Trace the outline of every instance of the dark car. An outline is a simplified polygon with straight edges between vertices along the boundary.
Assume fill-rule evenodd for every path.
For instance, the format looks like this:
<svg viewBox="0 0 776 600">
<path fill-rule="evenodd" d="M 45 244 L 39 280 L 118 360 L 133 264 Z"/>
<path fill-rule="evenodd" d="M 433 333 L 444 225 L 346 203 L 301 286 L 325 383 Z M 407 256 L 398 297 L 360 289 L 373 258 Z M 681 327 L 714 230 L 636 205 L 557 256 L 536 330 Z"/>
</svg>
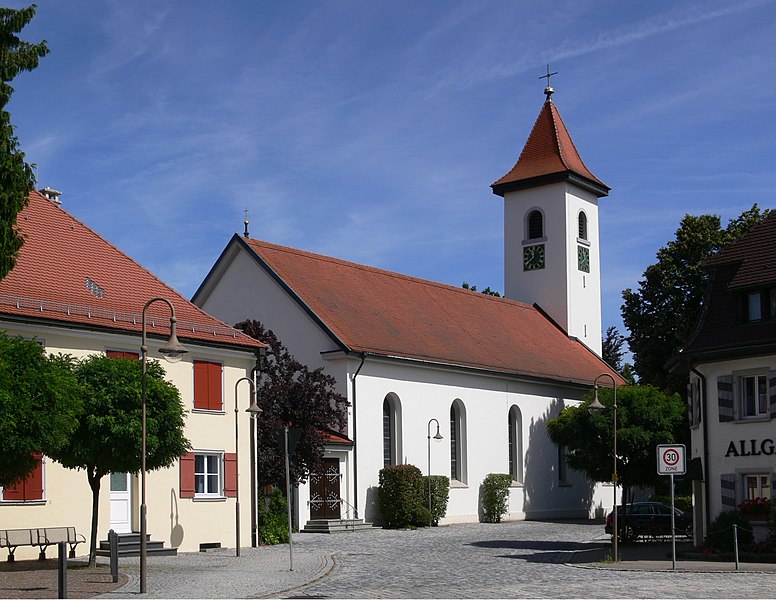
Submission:
<svg viewBox="0 0 776 600">
<path fill-rule="evenodd" d="M 656 502 L 635 502 L 624 507 L 618 505 L 618 527 L 620 539 L 624 541 L 633 541 L 641 536 L 650 537 L 671 536 L 671 506 Z M 676 535 L 691 537 L 693 532 L 693 522 L 691 514 L 674 508 L 674 530 Z M 613 513 L 608 514 L 604 531 L 608 534 L 613 534 Z"/>
</svg>

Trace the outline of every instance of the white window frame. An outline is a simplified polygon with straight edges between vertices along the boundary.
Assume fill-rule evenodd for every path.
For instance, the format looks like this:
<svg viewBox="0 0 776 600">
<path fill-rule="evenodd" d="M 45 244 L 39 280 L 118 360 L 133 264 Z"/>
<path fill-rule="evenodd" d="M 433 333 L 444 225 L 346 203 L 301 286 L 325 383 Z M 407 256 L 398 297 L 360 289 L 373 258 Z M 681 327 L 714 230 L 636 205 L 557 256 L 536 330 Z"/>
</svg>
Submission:
<svg viewBox="0 0 776 600">
<path fill-rule="evenodd" d="M 739 419 L 760 419 L 769 417 L 770 413 L 768 371 L 756 371 L 737 374 L 737 387 Z M 748 412 L 747 405 L 746 382 L 749 380 L 754 380 L 754 412 Z M 760 384 L 764 382 L 765 388 L 764 393 L 760 393 Z"/>
<path fill-rule="evenodd" d="M 743 484 L 743 489 L 742 491 L 744 500 L 758 498 L 756 497 L 763 498 L 773 499 L 772 480 L 772 474 L 767 472 L 759 472 L 755 473 L 746 473 L 742 474 Z M 756 478 L 755 495 L 750 494 L 750 489 L 754 489 L 749 484 L 750 478 Z M 763 479 L 767 482 L 765 486 L 763 486 Z M 767 495 L 762 492 L 767 488 Z"/>
<path fill-rule="evenodd" d="M 512 480 L 512 484 L 518 486 L 522 485 L 524 481 L 523 466 L 523 443 L 522 420 L 522 413 L 517 405 L 512 405 L 509 410 L 508 419 L 509 453 L 509 469 Z"/>
<path fill-rule="evenodd" d="M 223 451 L 202 451 L 194 450 L 194 480 L 195 498 L 224 498 L 224 475 L 225 468 Z M 215 473 L 209 470 L 210 464 L 209 457 L 215 457 L 218 471 Z M 218 489 L 214 491 L 209 488 L 211 477 L 217 475 L 217 482 Z M 203 460 L 204 469 L 200 469 L 198 465 L 198 460 L 201 456 Z M 202 482 L 204 491 L 200 492 L 200 481 Z"/>
</svg>

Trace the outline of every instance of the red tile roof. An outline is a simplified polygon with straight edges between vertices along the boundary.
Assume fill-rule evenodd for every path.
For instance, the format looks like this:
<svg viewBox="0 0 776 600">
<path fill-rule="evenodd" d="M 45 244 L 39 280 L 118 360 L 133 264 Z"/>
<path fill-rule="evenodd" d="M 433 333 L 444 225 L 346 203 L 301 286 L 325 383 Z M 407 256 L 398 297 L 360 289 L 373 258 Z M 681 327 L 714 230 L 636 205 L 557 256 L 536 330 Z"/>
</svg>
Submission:
<svg viewBox="0 0 776 600">
<path fill-rule="evenodd" d="M 609 187 L 593 175 L 583 162 L 554 103 L 549 99 L 544 104 L 517 162 L 509 172 L 491 185 L 494 193 L 503 197 L 509 191 L 570 179 L 600 196 L 608 195 Z"/>
<path fill-rule="evenodd" d="M 731 289 L 743 289 L 776 283 L 776 215 L 776 210 L 772 210 L 768 216 L 742 236 L 722 249 L 704 264 L 709 267 L 717 267 L 725 264 L 740 263 L 736 272 L 729 284 Z"/>
<path fill-rule="evenodd" d="M 32 192 L 29 204 L 18 216 L 17 223 L 26 238 L 16 266 L 0 283 L 0 318 L 8 318 L 60 322 L 64 325 L 125 332 L 142 332 L 142 308 L 149 299 L 160 296 L 169 300 L 175 306 L 179 338 L 219 346 L 255 349 L 264 345 L 206 313 L 56 204 L 37 192 Z M 147 310 L 147 331 L 149 336 L 166 338 L 169 334 L 169 308 L 162 302 L 154 302 Z"/>
<path fill-rule="evenodd" d="M 623 381 L 603 361 L 581 343 L 570 338 L 533 306 L 299 250 L 235 236 L 239 243 L 290 290 L 309 312 L 313 314 L 345 350 L 463 367 L 534 378 L 589 384 L 604 371 Z"/>
</svg>

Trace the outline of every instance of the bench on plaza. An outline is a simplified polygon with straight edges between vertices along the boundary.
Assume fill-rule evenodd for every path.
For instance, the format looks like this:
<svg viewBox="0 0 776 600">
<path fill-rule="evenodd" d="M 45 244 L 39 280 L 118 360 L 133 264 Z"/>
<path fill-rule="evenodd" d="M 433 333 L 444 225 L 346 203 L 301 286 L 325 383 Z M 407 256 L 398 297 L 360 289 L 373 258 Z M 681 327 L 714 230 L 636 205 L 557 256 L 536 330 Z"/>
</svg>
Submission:
<svg viewBox="0 0 776 600">
<path fill-rule="evenodd" d="M 40 547 L 39 560 L 46 560 L 46 548 L 61 542 L 66 542 L 70 548 L 69 558 L 75 558 L 75 549 L 78 544 L 87 541 L 83 535 L 77 533 L 75 527 L 47 527 L 43 528 L 21 529 L 0 529 L 0 548 L 5 548 L 9 550 L 8 561 L 13 562 L 15 549 L 20 546 Z"/>
</svg>

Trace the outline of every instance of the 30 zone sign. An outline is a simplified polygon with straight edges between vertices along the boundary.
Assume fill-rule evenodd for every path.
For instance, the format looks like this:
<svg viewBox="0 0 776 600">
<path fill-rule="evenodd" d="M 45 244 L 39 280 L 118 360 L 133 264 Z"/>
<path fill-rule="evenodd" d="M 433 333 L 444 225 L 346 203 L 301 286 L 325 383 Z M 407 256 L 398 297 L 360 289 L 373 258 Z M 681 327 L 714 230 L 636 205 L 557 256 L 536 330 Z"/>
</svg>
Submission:
<svg viewBox="0 0 776 600">
<path fill-rule="evenodd" d="M 663 475 L 682 475 L 686 472 L 685 449 L 685 445 L 657 445 L 657 452 L 658 474 Z"/>
</svg>

